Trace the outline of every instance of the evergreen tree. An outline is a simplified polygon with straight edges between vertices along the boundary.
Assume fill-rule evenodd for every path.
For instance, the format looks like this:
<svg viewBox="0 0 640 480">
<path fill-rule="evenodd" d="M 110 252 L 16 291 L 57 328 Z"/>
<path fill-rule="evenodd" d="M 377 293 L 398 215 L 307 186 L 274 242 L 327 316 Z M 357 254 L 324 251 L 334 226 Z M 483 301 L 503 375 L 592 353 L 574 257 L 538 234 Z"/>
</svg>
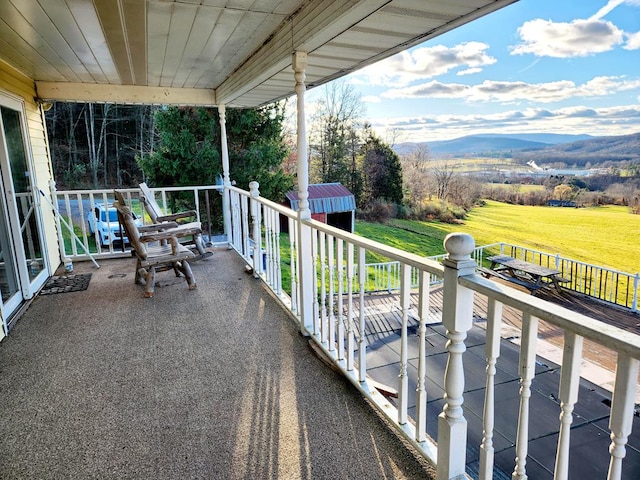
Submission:
<svg viewBox="0 0 640 480">
<path fill-rule="evenodd" d="M 219 116 L 216 108 L 170 107 L 156 112 L 156 129 L 159 135 L 159 140 L 153 153 L 138 158 L 139 164 L 152 186 L 206 185 L 215 183 L 222 171 Z M 230 167 L 230 176 L 240 188 L 248 189 L 249 182 L 255 180 L 259 182 L 261 195 L 278 202 L 293 185 L 293 177 L 284 173 L 282 164 L 288 153 L 282 134 L 283 111 L 279 104 L 259 109 L 227 109 L 226 122 Z"/>
<path fill-rule="evenodd" d="M 390 203 L 402 204 L 403 196 L 402 169 L 399 157 L 393 150 L 369 129 L 366 141 L 362 148 L 362 172 L 364 183 L 359 207 L 365 207 L 375 200 L 380 199 Z"/>
</svg>

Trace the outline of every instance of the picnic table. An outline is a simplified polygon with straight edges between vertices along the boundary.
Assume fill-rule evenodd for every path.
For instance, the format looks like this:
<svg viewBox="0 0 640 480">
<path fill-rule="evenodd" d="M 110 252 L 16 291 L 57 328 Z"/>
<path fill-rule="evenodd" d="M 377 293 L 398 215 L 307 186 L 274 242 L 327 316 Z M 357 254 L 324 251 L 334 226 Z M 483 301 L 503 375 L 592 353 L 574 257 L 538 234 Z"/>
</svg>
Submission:
<svg viewBox="0 0 640 480">
<path fill-rule="evenodd" d="M 561 276 L 561 271 L 504 255 L 496 255 L 487 258 L 491 263 L 491 267 L 487 269 L 480 266 L 479 271 L 487 277 L 492 276 L 511 282 L 524 287 L 534 293 L 541 288 L 549 286 L 553 286 L 561 293 L 561 283 L 566 283 L 570 281 Z"/>
</svg>

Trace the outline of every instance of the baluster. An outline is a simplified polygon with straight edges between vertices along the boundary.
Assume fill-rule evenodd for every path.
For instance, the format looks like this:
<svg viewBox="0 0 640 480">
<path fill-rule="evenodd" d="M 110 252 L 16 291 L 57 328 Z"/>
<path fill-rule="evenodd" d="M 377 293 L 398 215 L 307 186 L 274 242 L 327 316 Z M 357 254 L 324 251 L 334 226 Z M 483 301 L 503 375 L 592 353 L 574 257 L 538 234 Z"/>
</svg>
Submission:
<svg viewBox="0 0 640 480">
<path fill-rule="evenodd" d="M 278 212 L 272 209 L 271 213 L 273 218 L 272 223 L 273 224 L 274 240 L 273 266 L 275 281 L 275 289 L 278 296 L 282 296 L 282 278 L 280 244 L 280 220 Z"/>
<path fill-rule="evenodd" d="M 296 263 L 297 262 L 296 225 L 292 218 L 288 218 L 289 243 L 290 249 L 290 261 L 291 283 L 291 308 L 294 315 L 298 316 L 298 300 L 299 296 L 298 287 Z"/>
<path fill-rule="evenodd" d="M 337 239 L 337 246 L 336 250 L 337 260 L 338 293 L 337 314 L 338 314 L 337 323 L 338 333 L 337 331 L 338 343 L 338 360 L 342 361 L 345 357 L 345 320 L 343 300 L 344 288 L 344 241 L 341 239 Z"/>
<path fill-rule="evenodd" d="M 416 391 L 416 441 L 421 442 L 426 441 L 427 402 L 426 379 L 426 322 L 429 315 L 430 275 L 427 271 L 420 270 L 418 273 L 419 283 L 419 302 L 418 306 L 419 324 L 418 334 L 419 340 L 418 377 Z"/>
<path fill-rule="evenodd" d="M 563 355 L 559 391 L 559 398 L 561 403 L 560 426 L 554 477 L 557 480 L 567 479 L 569 471 L 570 428 L 573 421 L 573 414 L 574 406 L 578 399 L 580 372 L 580 366 L 583 343 L 583 337 L 577 335 L 573 332 L 566 331 L 565 334 Z"/>
<path fill-rule="evenodd" d="M 235 192 L 231 192 L 232 206 L 232 229 L 231 233 L 232 239 L 232 243 L 235 249 L 239 252 L 246 258 L 247 253 L 242 247 L 241 240 L 239 236 L 239 224 L 240 220 L 239 203 L 239 193 Z"/>
<path fill-rule="evenodd" d="M 515 467 L 512 476 L 513 480 L 520 479 L 524 480 L 527 479 L 526 470 L 526 459 L 528 451 L 529 407 L 529 402 L 531 395 L 531 384 L 535 374 L 536 345 L 537 337 L 538 319 L 523 311 L 522 330 L 523 328 L 519 363 L 520 379 L 520 403 L 518 425 L 516 441 L 516 452 Z"/>
<path fill-rule="evenodd" d="M 196 220 L 200 223 L 200 210 L 199 195 L 199 191 L 196 187 L 193 192 L 194 196 L 194 200 L 196 216 Z"/>
<path fill-rule="evenodd" d="M 320 318 L 321 342 L 326 345 L 328 338 L 328 329 L 327 322 L 328 322 L 326 297 L 327 293 L 326 276 L 326 271 L 327 267 L 326 260 L 326 236 L 324 232 L 320 231 L 319 233 L 320 264 L 321 274 L 320 289 L 321 287 L 320 296 Z"/>
<path fill-rule="evenodd" d="M 400 270 L 400 298 L 401 320 L 401 337 L 400 364 L 398 402 L 398 422 L 402 425 L 407 423 L 408 395 L 408 340 L 407 336 L 408 316 L 408 310 L 410 302 L 410 268 L 406 263 L 401 263 Z"/>
<path fill-rule="evenodd" d="M 442 413 L 438 416 L 438 454 L 437 459 L 438 479 L 462 478 L 465 474 L 467 425 L 462 406 L 463 402 L 464 380 L 463 355 L 466 349 L 464 341 L 472 324 L 473 302 L 473 291 L 458 284 L 458 276 L 474 275 L 477 264 L 469 257 L 476 243 L 469 234 L 453 233 L 445 237 L 444 246 L 448 253 L 442 262 L 444 267 L 443 304 L 443 324 L 446 328 L 448 357 L 444 380 L 445 394 L 445 402 Z"/>
<path fill-rule="evenodd" d="M 269 283 L 275 291 L 277 287 L 275 272 L 275 257 L 276 253 L 275 248 L 275 240 L 276 234 L 275 230 L 276 226 L 273 210 L 265 205 L 264 207 L 265 217 L 265 226 L 268 221 L 268 228 L 267 233 L 269 238 L 268 242 L 268 246 L 266 250 L 266 261 L 262 258 L 260 259 L 263 264 L 263 268 L 266 267 L 268 273 Z"/>
<path fill-rule="evenodd" d="M 364 305 L 366 272 L 365 257 L 366 251 L 364 247 L 358 247 L 358 268 L 359 298 L 359 337 L 358 341 L 359 365 L 359 378 L 360 382 L 364 382 L 366 379 L 366 346 L 365 323 L 365 309 Z"/>
<path fill-rule="evenodd" d="M 626 454 L 626 443 L 632 427 L 634 403 L 636 392 L 639 367 L 639 361 L 621 353 L 619 353 L 616 371 L 615 385 L 613 394 L 609 424 L 612 442 L 609 449 L 611 457 L 607 480 L 620 480 L 622 472 L 622 461 Z"/>
<path fill-rule="evenodd" d="M 328 349 L 331 353 L 335 351 L 336 334 L 335 321 L 336 323 L 334 293 L 335 278 L 334 237 L 327 234 L 328 262 L 328 275 L 329 279 L 328 288 L 328 296 L 329 300 L 328 305 L 329 310 L 328 327 L 329 331 L 328 345 Z"/>
<path fill-rule="evenodd" d="M 354 250 L 354 245 L 351 243 L 347 243 L 347 316 L 345 320 L 346 324 L 347 342 L 346 348 L 347 362 L 347 370 L 350 371 L 354 369 L 354 343 L 353 320 L 353 282 L 354 266 L 353 262 Z"/>
<path fill-rule="evenodd" d="M 320 332 L 319 317 L 318 288 L 318 231 L 313 228 L 311 233 L 312 245 L 312 260 L 311 264 L 312 266 L 311 270 L 313 275 L 312 280 L 312 286 L 311 293 L 312 291 L 313 333 L 314 335 L 318 336 Z"/>
<path fill-rule="evenodd" d="M 249 207 L 249 200 L 244 194 L 240 198 L 240 213 L 242 224 L 241 236 L 242 240 L 242 253 L 246 259 L 249 257 L 249 214 L 250 216 Z M 260 244 L 253 245 L 254 251 L 256 247 L 260 248 Z M 256 219 L 258 215 L 256 211 Z M 254 269 L 254 273 L 258 273 Z M 254 252 L 254 259 L 255 257 L 255 250 Z"/>
<path fill-rule="evenodd" d="M 496 364 L 500 354 L 500 347 L 502 320 L 502 304 L 493 299 L 489 299 L 488 306 L 485 352 L 485 354 L 487 364 L 486 369 L 486 384 L 484 404 L 483 425 L 483 439 L 480 449 L 480 476 L 481 480 L 489 480 L 493 477 L 494 451 L 493 441 L 495 414 L 495 384 Z"/>
<path fill-rule="evenodd" d="M 265 244 L 264 253 L 262 252 L 262 248 L 254 249 L 254 263 L 258 263 L 261 269 L 265 274 L 267 284 L 274 288 L 271 265 L 272 245 L 273 247 L 272 241 L 273 237 L 270 210 L 268 207 L 264 206 L 264 230 Z"/>
<path fill-rule="evenodd" d="M 640 274 L 636 273 L 633 280 L 633 291 L 632 310 L 635 312 L 639 311 L 638 310 L 638 289 L 640 282 Z"/>
</svg>

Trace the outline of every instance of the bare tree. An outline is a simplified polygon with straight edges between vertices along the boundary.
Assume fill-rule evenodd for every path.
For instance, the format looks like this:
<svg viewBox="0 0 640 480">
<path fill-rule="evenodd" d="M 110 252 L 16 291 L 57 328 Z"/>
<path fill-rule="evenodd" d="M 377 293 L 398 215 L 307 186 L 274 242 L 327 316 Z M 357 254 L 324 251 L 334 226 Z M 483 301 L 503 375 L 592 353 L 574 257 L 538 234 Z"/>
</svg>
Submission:
<svg viewBox="0 0 640 480">
<path fill-rule="evenodd" d="M 452 184 L 456 178 L 456 174 L 453 165 L 448 162 L 444 162 L 436 166 L 430 167 L 430 174 L 435 183 L 435 192 L 436 198 L 440 200 L 443 206 L 445 206 L 449 195 Z"/>
<path fill-rule="evenodd" d="M 340 181 L 348 185 L 355 158 L 354 153 L 357 146 L 356 137 L 354 133 L 360 125 L 364 109 L 360 95 L 352 85 L 343 80 L 327 83 L 320 92 L 320 96 L 315 105 L 315 113 L 312 118 L 310 133 L 311 169 L 312 181 L 328 182 Z"/>
</svg>

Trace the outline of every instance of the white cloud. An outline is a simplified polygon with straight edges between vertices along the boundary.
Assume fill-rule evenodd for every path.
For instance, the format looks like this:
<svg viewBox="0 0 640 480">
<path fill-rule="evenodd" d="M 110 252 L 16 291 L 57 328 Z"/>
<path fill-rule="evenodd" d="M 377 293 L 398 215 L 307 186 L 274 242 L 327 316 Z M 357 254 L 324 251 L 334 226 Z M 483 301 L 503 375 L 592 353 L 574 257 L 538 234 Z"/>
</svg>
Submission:
<svg viewBox="0 0 640 480">
<path fill-rule="evenodd" d="M 602 20 L 598 18 L 586 19 L 576 19 L 569 23 L 563 22 L 553 22 L 549 20 L 537 19 L 525 22 L 517 31 L 522 42 L 510 48 L 513 55 L 531 54 L 540 57 L 550 57 L 561 58 L 580 57 L 608 51 L 623 42 L 623 32 L 611 22 Z"/>
<path fill-rule="evenodd" d="M 371 85 L 396 86 L 395 87 L 405 86 L 417 80 L 421 80 L 444 74 L 454 69 L 466 67 L 465 72 L 470 73 L 481 71 L 483 67 L 494 64 L 497 60 L 485 52 L 490 46 L 480 42 L 467 42 L 455 46 L 451 48 L 441 45 L 417 48 L 410 51 L 404 51 L 380 62 L 364 68 L 357 73 L 355 78 L 365 76 L 364 83 Z M 360 78 L 359 82 L 364 82 Z"/>
<path fill-rule="evenodd" d="M 489 114 L 443 115 L 429 115 L 407 118 L 390 118 L 372 125 L 378 133 L 393 129 L 406 132 L 403 136 L 403 141 L 429 141 L 449 139 L 465 135 L 485 133 L 508 133 L 537 132 L 603 135 L 622 135 L 640 132 L 640 104 L 602 108 L 594 108 L 586 106 L 571 107 L 552 110 L 534 108 Z"/>
<path fill-rule="evenodd" d="M 626 36 L 626 42 L 623 48 L 629 50 L 636 50 L 640 49 L 640 32 L 635 32 L 637 33 L 627 33 Z"/>
<path fill-rule="evenodd" d="M 363 96 L 361 99 L 362 102 L 369 103 L 381 103 L 382 100 L 378 96 L 374 95 L 366 95 L 368 96 Z"/>
<path fill-rule="evenodd" d="M 516 82 L 502 81 L 485 81 L 480 84 L 471 85 L 433 81 L 414 86 L 389 90 L 383 93 L 383 97 L 391 99 L 404 98 L 452 98 L 463 99 L 470 102 L 497 102 L 506 103 L 525 100 L 531 102 L 550 103 L 577 97 L 593 97 L 610 95 L 617 92 L 631 90 L 640 88 L 640 79 L 628 80 L 622 77 L 596 77 L 580 85 L 576 85 L 573 81 L 567 80 L 533 84 L 520 81 Z"/>
<path fill-rule="evenodd" d="M 609 0 L 607 4 L 603 7 L 589 19 L 600 19 L 605 16 L 618 6 L 626 2 L 624 0 Z"/>
<path fill-rule="evenodd" d="M 476 68 L 471 68 L 461 71 L 457 72 L 456 75 L 461 76 L 477 73 L 481 72 L 483 70 L 480 68 L 474 67 Z"/>
</svg>

